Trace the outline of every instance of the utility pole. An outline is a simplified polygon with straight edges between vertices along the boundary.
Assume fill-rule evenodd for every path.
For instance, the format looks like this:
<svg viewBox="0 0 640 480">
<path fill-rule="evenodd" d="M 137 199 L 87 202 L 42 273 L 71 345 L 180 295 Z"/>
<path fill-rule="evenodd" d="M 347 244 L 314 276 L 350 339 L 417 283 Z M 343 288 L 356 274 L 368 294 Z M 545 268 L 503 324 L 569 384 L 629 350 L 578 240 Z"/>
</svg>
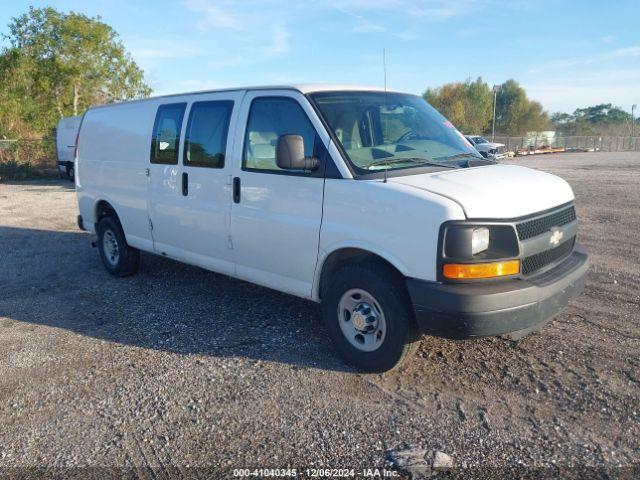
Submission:
<svg viewBox="0 0 640 480">
<path fill-rule="evenodd" d="M 495 128 L 496 112 L 497 94 L 500 88 L 500 86 L 498 85 L 494 85 L 493 88 L 494 98 L 493 105 L 493 109 L 492 130 L 492 142 L 495 142 Z"/>
</svg>

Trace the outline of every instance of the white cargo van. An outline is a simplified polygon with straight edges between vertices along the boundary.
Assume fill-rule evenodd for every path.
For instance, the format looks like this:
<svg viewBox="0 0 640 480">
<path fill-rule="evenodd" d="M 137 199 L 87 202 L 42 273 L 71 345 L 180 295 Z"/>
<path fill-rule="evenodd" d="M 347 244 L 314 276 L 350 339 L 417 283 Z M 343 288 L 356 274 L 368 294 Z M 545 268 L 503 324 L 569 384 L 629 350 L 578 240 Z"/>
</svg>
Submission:
<svg viewBox="0 0 640 480">
<path fill-rule="evenodd" d="M 77 136 L 82 116 L 74 116 L 72 117 L 64 117 L 59 120 L 56 129 L 56 144 L 57 164 L 58 170 L 60 174 L 65 173 L 70 180 L 74 181 L 74 155 Z"/>
<path fill-rule="evenodd" d="M 409 355 L 421 333 L 458 339 L 511 333 L 518 337 L 548 321 L 584 288 L 588 256 L 576 243 L 577 223 L 572 190 L 562 178 L 520 166 L 500 165 L 481 157 L 452 125 L 418 96 L 367 88 L 316 86 L 250 88 L 183 94 L 90 108 L 80 127 L 76 175 L 80 227 L 96 233 L 100 255 L 106 269 L 117 277 L 136 273 L 141 249 L 322 303 L 322 316 L 335 347 L 350 362 L 367 371 L 386 371 Z"/>
</svg>

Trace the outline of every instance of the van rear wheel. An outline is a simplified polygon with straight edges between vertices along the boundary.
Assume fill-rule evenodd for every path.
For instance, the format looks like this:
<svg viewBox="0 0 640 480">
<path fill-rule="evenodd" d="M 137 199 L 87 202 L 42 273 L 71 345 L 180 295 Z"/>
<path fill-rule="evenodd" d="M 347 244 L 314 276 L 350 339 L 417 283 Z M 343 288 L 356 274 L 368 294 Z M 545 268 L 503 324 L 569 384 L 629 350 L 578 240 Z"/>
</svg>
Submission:
<svg viewBox="0 0 640 480">
<path fill-rule="evenodd" d="M 98 240 L 97 244 L 101 259 L 108 272 L 115 276 L 122 277 L 131 275 L 137 272 L 139 267 L 140 257 L 139 250 L 128 246 L 122 229 L 118 220 L 111 216 L 107 216 L 100 220 L 97 227 L 97 232 Z"/>
<path fill-rule="evenodd" d="M 67 165 L 66 167 L 66 171 L 67 177 L 69 180 L 73 182 L 75 180 L 75 176 L 74 165 Z"/>
<path fill-rule="evenodd" d="M 384 265 L 369 264 L 347 265 L 340 269 L 333 277 L 323 299 L 323 316 L 330 336 L 339 354 L 349 363 L 365 371 L 372 372 L 382 372 L 390 370 L 400 365 L 414 353 L 418 345 L 418 335 L 406 290 L 398 274 Z"/>
</svg>

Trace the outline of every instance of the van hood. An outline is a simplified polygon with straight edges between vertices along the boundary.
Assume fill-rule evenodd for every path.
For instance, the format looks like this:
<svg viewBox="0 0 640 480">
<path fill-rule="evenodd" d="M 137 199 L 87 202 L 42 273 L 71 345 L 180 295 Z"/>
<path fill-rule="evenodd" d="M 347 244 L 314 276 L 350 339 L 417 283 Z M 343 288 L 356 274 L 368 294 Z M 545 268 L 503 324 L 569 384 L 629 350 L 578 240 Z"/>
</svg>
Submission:
<svg viewBox="0 0 640 480">
<path fill-rule="evenodd" d="M 567 182 L 557 176 L 521 166 L 509 165 L 492 165 L 487 166 L 450 170 L 424 174 L 388 178 L 389 182 L 400 184 L 438 194 L 450 199 L 460 204 L 468 219 L 506 219 L 515 218 L 543 211 L 570 202 L 575 198 Z"/>
</svg>

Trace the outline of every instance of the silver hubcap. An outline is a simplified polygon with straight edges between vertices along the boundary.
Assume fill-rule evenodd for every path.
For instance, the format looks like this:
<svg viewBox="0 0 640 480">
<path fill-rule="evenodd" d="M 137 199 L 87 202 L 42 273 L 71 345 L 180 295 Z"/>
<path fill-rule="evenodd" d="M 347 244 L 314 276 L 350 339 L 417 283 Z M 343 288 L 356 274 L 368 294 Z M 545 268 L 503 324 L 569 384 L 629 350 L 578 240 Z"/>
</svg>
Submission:
<svg viewBox="0 0 640 480">
<path fill-rule="evenodd" d="M 338 320 L 342 333 L 352 346 L 362 351 L 370 352 L 379 348 L 384 341 L 386 333 L 386 324 L 384 314 L 375 298 L 367 292 L 361 289 L 351 289 L 344 293 L 338 304 Z"/>
<path fill-rule="evenodd" d="M 103 235 L 103 248 L 105 256 L 108 262 L 113 266 L 117 265 L 119 258 L 119 248 L 117 240 L 114 233 L 110 230 L 106 230 Z"/>
</svg>

